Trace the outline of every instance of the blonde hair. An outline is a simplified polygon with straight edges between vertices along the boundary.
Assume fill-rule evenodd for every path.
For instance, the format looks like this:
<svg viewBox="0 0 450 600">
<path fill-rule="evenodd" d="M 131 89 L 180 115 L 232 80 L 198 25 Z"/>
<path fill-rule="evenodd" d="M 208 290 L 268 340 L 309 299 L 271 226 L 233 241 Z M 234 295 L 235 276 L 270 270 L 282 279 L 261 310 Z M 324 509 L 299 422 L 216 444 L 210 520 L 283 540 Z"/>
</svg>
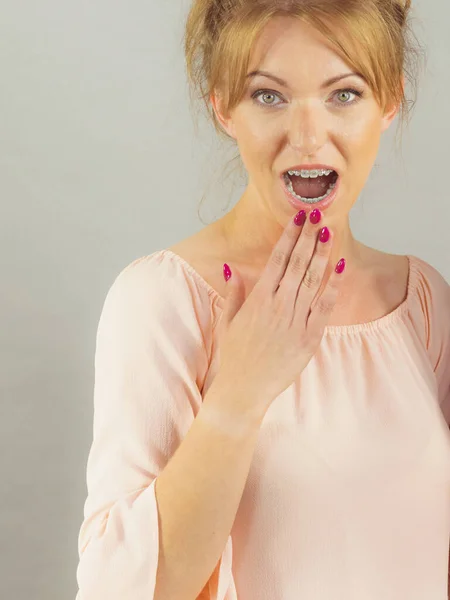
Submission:
<svg viewBox="0 0 450 600">
<path fill-rule="evenodd" d="M 332 44 L 343 59 L 365 77 L 382 109 L 399 105 L 400 125 L 408 120 L 417 96 L 416 60 L 421 52 L 420 45 L 410 43 L 410 37 L 417 41 L 409 24 L 408 16 L 412 0 L 194 0 L 187 19 L 184 43 L 187 69 L 192 98 L 202 99 L 218 133 L 227 135 L 221 127 L 210 102 L 210 95 L 220 89 L 224 98 L 223 110 L 226 114 L 238 105 L 244 93 L 251 52 L 256 39 L 270 19 L 277 16 L 289 16 L 299 18 L 319 30 Z M 408 100 L 401 84 L 402 74 L 414 90 L 414 100 Z"/>
</svg>

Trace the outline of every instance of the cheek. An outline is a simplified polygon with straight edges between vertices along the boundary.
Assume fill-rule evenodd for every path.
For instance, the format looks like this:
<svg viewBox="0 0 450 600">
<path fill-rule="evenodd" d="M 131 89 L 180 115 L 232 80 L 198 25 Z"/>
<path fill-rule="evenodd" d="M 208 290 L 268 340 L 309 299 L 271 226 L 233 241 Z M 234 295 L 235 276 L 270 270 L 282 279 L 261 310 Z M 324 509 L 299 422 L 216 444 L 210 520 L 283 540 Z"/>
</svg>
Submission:
<svg viewBox="0 0 450 600">
<path fill-rule="evenodd" d="M 274 124 L 268 124 L 266 119 L 261 116 L 256 115 L 248 116 L 235 121 L 235 126 L 236 140 L 238 145 L 242 160 L 247 170 L 255 172 L 267 170 L 267 165 L 272 163 L 280 149 L 280 133 L 279 128 Z"/>
<path fill-rule="evenodd" d="M 354 161 L 360 162 L 364 162 L 376 156 L 380 143 L 381 133 L 380 122 L 377 118 L 369 119 L 365 116 L 355 116 L 355 118 L 345 123 L 345 127 L 339 133 L 340 138 L 345 145 L 347 152 Z"/>
<path fill-rule="evenodd" d="M 340 136 L 341 144 L 340 153 L 345 156 L 349 177 L 346 178 L 346 186 L 349 193 L 348 200 L 351 206 L 356 201 L 357 197 L 365 185 L 371 172 L 378 153 L 381 137 L 379 120 L 374 119 L 369 121 L 366 119 L 357 120 L 348 125 L 344 134 Z"/>
</svg>

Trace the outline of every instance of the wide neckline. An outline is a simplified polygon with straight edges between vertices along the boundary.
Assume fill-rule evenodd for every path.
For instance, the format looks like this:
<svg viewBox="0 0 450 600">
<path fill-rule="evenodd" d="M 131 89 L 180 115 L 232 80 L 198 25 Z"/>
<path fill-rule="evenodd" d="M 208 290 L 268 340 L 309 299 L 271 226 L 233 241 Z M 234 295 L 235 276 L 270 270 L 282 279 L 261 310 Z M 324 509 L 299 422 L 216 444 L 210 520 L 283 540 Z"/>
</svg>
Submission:
<svg viewBox="0 0 450 600">
<path fill-rule="evenodd" d="M 416 286 L 417 266 L 415 263 L 415 257 L 411 255 L 407 255 L 409 266 L 408 279 L 406 296 L 402 303 L 391 312 L 377 319 L 368 322 L 356 324 L 326 326 L 324 335 L 337 335 L 354 334 L 373 331 L 389 326 L 393 322 L 402 317 L 409 307 L 411 297 Z M 206 289 L 209 295 L 213 297 L 220 309 L 223 309 L 225 298 L 219 294 L 217 290 L 210 285 L 194 267 L 178 254 L 169 249 L 164 249 L 159 252 L 168 255 L 172 257 L 180 264 Z"/>
</svg>

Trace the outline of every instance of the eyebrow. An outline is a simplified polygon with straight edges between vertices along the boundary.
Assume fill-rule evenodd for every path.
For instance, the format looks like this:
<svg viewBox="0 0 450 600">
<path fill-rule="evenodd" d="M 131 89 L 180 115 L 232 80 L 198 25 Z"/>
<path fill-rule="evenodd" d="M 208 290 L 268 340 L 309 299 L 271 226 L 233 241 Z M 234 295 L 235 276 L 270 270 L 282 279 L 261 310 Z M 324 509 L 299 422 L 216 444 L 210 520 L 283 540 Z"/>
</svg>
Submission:
<svg viewBox="0 0 450 600">
<path fill-rule="evenodd" d="M 321 89 L 324 89 L 348 77 L 355 76 L 365 80 L 363 76 L 356 72 L 350 72 L 340 75 L 336 76 L 326 81 L 321 85 Z M 252 78 L 258 76 L 263 76 L 271 79 L 283 86 L 288 87 L 287 82 L 280 78 L 268 72 L 264 71 L 257 70 L 248 74 L 246 78 Z"/>
</svg>

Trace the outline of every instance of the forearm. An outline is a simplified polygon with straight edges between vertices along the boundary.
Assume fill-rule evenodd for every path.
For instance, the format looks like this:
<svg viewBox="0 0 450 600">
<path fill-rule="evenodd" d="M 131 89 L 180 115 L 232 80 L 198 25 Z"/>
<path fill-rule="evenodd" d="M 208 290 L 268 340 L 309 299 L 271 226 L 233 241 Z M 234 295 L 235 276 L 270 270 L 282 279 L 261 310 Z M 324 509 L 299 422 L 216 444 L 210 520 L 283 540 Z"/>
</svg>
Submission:
<svg viewBox="0 0 450 600">
<path fill-rule="evenodd" d="M 160 547 L 157 580 L 154 600 L 194 600 L 200 593 L 212 574 L 222 554 L 231 531 L 249 472 L 263 415 L 246 419 L 234 407 L 228 411 L 221 392 L 212 387 L 205 398 L 202 408 L 183 441 L 157 480 L 155 489 L 160 520 Z"/>
</svg>

